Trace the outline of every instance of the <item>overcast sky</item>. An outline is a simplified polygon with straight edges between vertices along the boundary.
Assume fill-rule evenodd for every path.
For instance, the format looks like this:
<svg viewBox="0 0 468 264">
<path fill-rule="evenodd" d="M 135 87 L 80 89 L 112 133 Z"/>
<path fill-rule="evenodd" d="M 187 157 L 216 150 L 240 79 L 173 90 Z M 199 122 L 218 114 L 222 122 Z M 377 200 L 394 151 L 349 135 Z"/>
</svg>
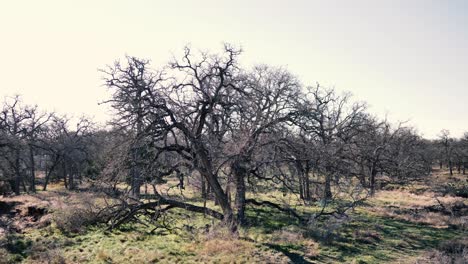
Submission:
<svg viewBox="0 0 468 264">
<path fill-rule="evenodd" d="M 155 68 L 165 63 L 189 42 L 192 47 L 215 51 L 221 50 L 223 41 L 242 46 L 244 50 L 242 61 L 246 66 L 258 63 L 264 63 L 286 67 L 306 84 L 320 83 L 341 91 L 350 91 L 356 100 L 366 101 L 370 106 L 370 111 L 381 116 L 387 115 L 392 121 L 409 120 L 425 137 L 434 138 L 442 128 L 449 129 L 455 137 L 468 130 L 468 1 L 439 0 L 383 1 L 292 1 L 182 1 L 102 0 L 12 1 L 0 0 L 0 97 L 21 93 L 26 103 L 37 104 L 42 108 L 75 115 L 86 114 L 102 122 L 109 118 L 106 107 L 96 105 L 108 96 L 98 69 L 127 54 L 151 59 Z"/>
</svg>

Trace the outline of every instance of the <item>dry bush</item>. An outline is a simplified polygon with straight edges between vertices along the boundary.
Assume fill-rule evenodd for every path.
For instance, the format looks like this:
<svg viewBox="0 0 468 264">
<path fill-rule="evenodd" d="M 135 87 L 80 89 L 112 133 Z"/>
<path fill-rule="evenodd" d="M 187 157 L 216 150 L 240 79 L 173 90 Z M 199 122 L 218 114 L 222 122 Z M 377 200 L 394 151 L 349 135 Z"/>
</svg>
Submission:
<svg viewBox="0 0 468 264">
<path fill-rule="evenodd" d="M 453 183 L 448 183 L 442 187 L 445 189 L 443 191 L 444 195 L 450 194 L 449 195 L 461 197 L 466 198 L 468 198 L 468 183 L 464 182 L 457 182 Z"/>
<path fill-rule="evenodd" d="M 212 239 L 204 242 L 202 250 L 200 252 L 205 255 L 209 256 L 218 255 L 235 255 L 239 252 L 245 252 L 246 250 L 250 250 L 250 246 L 247 241 L 244 241 L 236 239 L 227 240 L 221 239 Z"/>
<path fill-rule="evenodd" d="M 56 225 L 58 229 L 65 233 L 79 233 L 84 231 L 87 226 L 99 223 L 103 221 L 102 209 L 99 205 L 96 200 L 90 199 L 84 199 L 81 204 L 74 204 L 65 206 L 53 213 L 53 220 Z"/>
<path fill-rule="evenodd" d="M 97 217 L 97 213 L 95 211 L 83 208 L 71 207 L 67 208 L 55 213 L 53 219 L 58 229 L 65 233 L 79 233 L 83 231 L 86 226 L 94 224 L 99 222 L 101 220 Z"/>
<path fill-rule="evenodd" d="M 416 263 L 419 264 L 463 264 L 468 263 L 468 241 L 465 237 L 465 239 L 460 239 L 447 241 L 439 245 L 438 249 L 429 252 L 425 254 L 422 258 L 418 259 Z"/>
<path fill-rule="evenodd" d="M 198 235 L 196 243 L 192 243 L 186 247 L 186 251 L 193 252 L 196 256 L 196 261 L 203 263 L 283 263 L 287 263 L 287 259 L 279 252 L 265 251 L 268 249 L 264 248 L 260 249 L 253 241 L 239 238 L 239 235 L 233 234 L 227 228 L 219 226 L 214 226 L 207 232 Z"/>
<path fill-rule="evenodd" d="M 202 258 L 209 259 L 214 256 L 221 256 L 226 259 L 234 259 L 236 255 L 240 252 L 248 252 L 252 250 L 251 246 L 249 242 L 238 239 L 236 235 L 231 233 L 227 228 L 223 228 L 213 228 L 204 235 L 199 236 L 201 248 L 198 252 Z"/>
<path fill-rule="evenodd" d="M 48 264 L 64 264 L 67 262 L 66 261 L 61 250 L 57 248 L 53 249 L 45 249 L 41 251 L 37 251 L 40 249 L 38 248 L 34 249 L 31 249 L 30 261 L 28 262 L 32 263 L 43 264 L 41 263 Z"/>
<path fill-rule="evenodd" d="M 294 226 L 285 227 L 272 233 L 270 241 L 277 244 L 290 245 L 297 245 L 301 247 L 301 250 L 306 257 L 313 258 L 317 257 L 319 254 L 319 244 L 309 238 L 304 235 L 304 231 Z"/>
</svg>

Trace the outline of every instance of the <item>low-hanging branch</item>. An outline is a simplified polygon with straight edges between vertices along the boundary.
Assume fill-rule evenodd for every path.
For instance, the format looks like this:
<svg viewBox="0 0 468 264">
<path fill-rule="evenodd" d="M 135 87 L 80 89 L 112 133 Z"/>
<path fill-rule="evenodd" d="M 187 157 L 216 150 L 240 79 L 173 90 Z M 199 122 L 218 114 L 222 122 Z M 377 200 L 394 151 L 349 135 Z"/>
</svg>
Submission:
<svg viewBox="0 0 468 264">
<path fill-rule="evenodd" d="M 224 220 L 224 215 L 219 212 L 209 208 L 198 206 L 192 204 L 186 203 L 180 201 L 168 199 L 158 195 L 157 201 L 145 203 L 131 204 L 123 203 L 124 208 L 122 208 L 114 213 L 114 215 L 112 223 L 109 227 L 109 229 L 114 229 L 134 218 L 137 214 L 143 211 L 150 209 L 155 210 L 155 214 L 159 214 L 167 211 L 173 208 L 181 208 L 193 212 L 206 214 L 210 216 L 219 220 Z M 167 205 L 167 207 L 161 208 L 157 208 L 163 205 Z"/>
</svg>

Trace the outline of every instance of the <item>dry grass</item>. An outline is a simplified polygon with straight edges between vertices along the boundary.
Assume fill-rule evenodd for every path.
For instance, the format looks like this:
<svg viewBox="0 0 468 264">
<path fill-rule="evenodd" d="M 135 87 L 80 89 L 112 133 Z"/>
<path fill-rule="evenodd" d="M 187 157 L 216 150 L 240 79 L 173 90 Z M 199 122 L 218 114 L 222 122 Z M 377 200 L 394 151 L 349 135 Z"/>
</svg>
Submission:
<svg viewBox="0 0 468 264">
<path fill-rule="evenodd" d="M 187 245 L 185 249 L 195 255 L 195 262 L 198 263 L 288 263 L 288 258 L 281 254 L 282 253 L 275 252 L 262 245 L 248 239 L 242 238 L 237 235 L 233 235 L 226 228 L 212 228 L 208 233 L 198 235 L 196 242 Z"/>
<path fill-rule="evenodd" d="M 461 197 L 452 196 L 448 195 L 444 196 L 440 193 L 436 191 L 441 184 L 445 184 L 449 179 L 447 175 L 439 173 L 434 175 L 426 180 L 432 185 L 431 190 L 416 192 L 410 188 L 402 190 L 383 190 L 378 192 L 369 202 L 372 206 L 368 210 L 379 215 L 420 224 L 426 224 L 435 227 L 440 228 L 455 227 L 466 231 L 468 218 L 464 215 L 468 208 L 468 201 Z"/>
<path fill-rule="evenodd" d="M 425 252 L 422 256 L 418 257 L 414 263 L 419 264 L 464 264 L 468 263 L 468 241 L 465 237 L 465 239 L 460 239 L 447 241 L 443 243 L 436 249 Z"/>
</svg>

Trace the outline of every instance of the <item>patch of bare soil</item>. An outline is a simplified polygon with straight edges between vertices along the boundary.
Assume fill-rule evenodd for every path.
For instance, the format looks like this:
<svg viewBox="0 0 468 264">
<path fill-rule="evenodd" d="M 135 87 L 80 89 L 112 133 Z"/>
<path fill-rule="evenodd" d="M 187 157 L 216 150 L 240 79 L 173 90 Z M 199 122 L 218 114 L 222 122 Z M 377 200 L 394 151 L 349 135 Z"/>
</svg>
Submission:
<svg viewBox="0 0 468 264">
<path fill-rule="evenodd" d="M 84 201 L 97 199 L 97 195 L 93 193 L 61 191 L 48 191 L 35 194 L 28 194 L 17 196 L 0 197 L 0 236 L 4 235 L 9 232 L 23 233 L 30 228 L 41 228 L 50 225 L 52 218 L 52 213 L 55 211 L 61 211 L 70 206 L 80 205 Z"/>
<path fill-rule="evenodd" d="M 10 198 L 8 199 L 0 198 L 0 236 L 10 232 L 21 233 L 28 228 L 38 228 L 46 226 L 50 224 L 50 218 L 48 206 L 45 203 L 32 200 L 28 200 L 23 198 L 15 200 Z"/>
</svg>

